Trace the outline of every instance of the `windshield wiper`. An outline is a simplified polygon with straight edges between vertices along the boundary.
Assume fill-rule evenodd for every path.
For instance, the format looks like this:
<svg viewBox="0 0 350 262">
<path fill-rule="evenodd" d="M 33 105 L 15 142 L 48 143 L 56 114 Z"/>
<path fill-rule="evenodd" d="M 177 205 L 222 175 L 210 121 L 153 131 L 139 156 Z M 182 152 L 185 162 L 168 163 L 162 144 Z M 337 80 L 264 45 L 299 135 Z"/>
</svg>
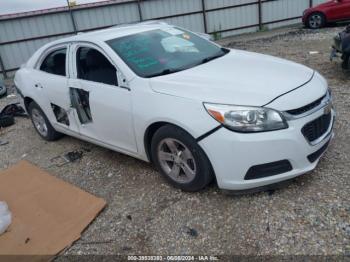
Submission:
<svg viewBox="0 0 350 262">
<path fill-rule="evenodd" d="M 201 61 L 201 64 L 203 64 L 218 58 L 223 56 L 227 54 L 229 51 L 229 49 L 223 48 L 222 47 L 220 53 L 209 57 L 205 58 Z"/>
<path fill-rule="evenodd" d="M 162 70 L 161 72 L 156 73 L 145 76 L 146 78 L 150 78 L 160 76 L 162 76 L 174 73 L 185 70 L 197 65 L 206 63 L 210 61 L 223 56 L 230 52 L 230 50 L 225 48 L 221 48 L 220 53 L 217 54 L 210 57 L 204 58 L 200 63 L 192 65 L 192 66 L 175 69 L 170 69 L 170 68 Z"/>
<path fill-rule="evenodd" d="M 166 75 L 174 73 L 181 71 L 183 70 L 179 69 L 164 69 L 163 71 L 153 74 L 147 76 L 147 78 L 155 77 L 160 76 Z"/>
</svg>

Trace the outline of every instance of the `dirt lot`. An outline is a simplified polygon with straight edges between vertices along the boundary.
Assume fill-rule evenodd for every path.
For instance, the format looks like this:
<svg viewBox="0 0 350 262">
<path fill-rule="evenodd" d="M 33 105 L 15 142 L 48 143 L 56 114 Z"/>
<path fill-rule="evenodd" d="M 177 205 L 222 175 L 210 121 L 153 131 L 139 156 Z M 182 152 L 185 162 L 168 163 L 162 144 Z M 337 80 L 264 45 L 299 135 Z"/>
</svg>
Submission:
<svg viewBox="0 0 350 262">
<path fill-rule="evenodd" d="M 83 234 L 81 239 L 64 253 L 69 254 L 185 254 L 286 255 L 303 254 L 307 255 L 326 254 L 350 254 L 350 131 L 349 127 L 350 111 L 350 73 L 342 71 L 339 62 L 329 62 L 329 55 L 332 38 L 341 28 L 332 28 L 314 32 L 298 29 L 287 29 L 232 38 L 222 41 L 226 46 L 269 54 L 293 60 L 316 69 L 326 77 L 333 92 L 338 118 L 335 128 L 336 135 L 328 151 L 315 171 L 298 178 L 289 185 L 280 190 L 240 196 L 231 196 L 223 194 L 215 185 L 200 193 L 185 193 L 168 186 L 151 165 L 121 154 L 68 137 L 49 144 L 38 137 L 28 119 L 17 119 L 16 125 L 0 131 L 0 140 L 7 140 L 10 144 L 0 147 L 0 168 L 4 169 L 22 159 L 26 159 L 47 170 L 58 177 L 107 200 L 108 206 Z M 84 154 L 82 160 L 61 167 L 55 166 L 50 159 L 73 150 L 82 150 Z M 15 99 L 0 99 L 0 108 Z M 317 51 L 320 53 L 311 55 L 308 51 Z"/>
</svg>

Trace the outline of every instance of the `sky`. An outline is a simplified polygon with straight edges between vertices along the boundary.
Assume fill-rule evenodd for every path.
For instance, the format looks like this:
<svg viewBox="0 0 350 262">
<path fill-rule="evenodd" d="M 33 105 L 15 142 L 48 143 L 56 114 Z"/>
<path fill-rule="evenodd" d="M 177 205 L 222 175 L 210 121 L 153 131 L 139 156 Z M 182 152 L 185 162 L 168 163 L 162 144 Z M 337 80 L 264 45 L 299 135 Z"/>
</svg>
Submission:
<svg viewBox="0 0 350 262">
<path fill-rule="evenodd" d="M 67 1 L 65 0 L 0 0 L 0 15 L 7 14 L 22 12 L 31 11 L 50 8 L 65 6 L 67 5 Z M 81 4 L 101 1 L 103 0 L 76 0 L 77 4 Z"/>
</svg>

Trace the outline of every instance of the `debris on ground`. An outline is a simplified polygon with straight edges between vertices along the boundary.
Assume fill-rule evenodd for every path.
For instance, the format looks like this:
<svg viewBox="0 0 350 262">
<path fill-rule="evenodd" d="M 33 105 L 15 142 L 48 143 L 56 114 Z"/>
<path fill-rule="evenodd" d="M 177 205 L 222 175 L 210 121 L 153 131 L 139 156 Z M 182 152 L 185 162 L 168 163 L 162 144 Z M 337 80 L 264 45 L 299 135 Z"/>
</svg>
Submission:
<svg viewBox="0 0 350 262">
<path fill-rule="evenodd" d="M 8 127 L 14 125 L 15 121 L 14 122 L 14 118 L 13 116 L 3 115 L 0 114 L 0 128 L 3 128 Z"/>
<path fill-rule="evenodd" d="M 20 103 L 13 103 L 15 104 L 10 104 L 6 106 L 1 110 L 0 115 L 0 128 L 8 127 L 14 124 L 15 122 L 14 118 L 17 117 L 27 117 L 27 115 L 25 111 L 19 104 Z"/>
<path fill-rule="evenodd" d="M 310 51 L 309 54 L 312 55 L 319 54 L 319 51 Z"/>
<path fill-rule="evenodd" d="M 9 210 L 7 203 L 3 201 L 0 201 L 0 235 L 1 235 L 6 232 L 11 223 L 12 217 L 11 213 Z"/>
<path fill-rule="evenodd" d="M 185 229 L 185 233 L 192 237 L 197 237 L 198 235 L 198 231 L 196 229 L 188 227 L 189 226 L 185 226 L 184 229 Z"/>
<path fill-rule="evenodd" d="M 0 115 L 7 115 L 15 117 L 26 117 L 28 116 L 25 111 L 20 104 L 21 103 L 13 103 L 4 107 L 2 111 L 1 110 Z"/>
<path fill-rule="evenodd" d="M 124 251 L 130 251 L 133 249 L 131 247 L 127 246 L 123 246 L 122 249 Z"/>
<path fill-rule="evenodd" d="M 9 144 L 9 142 L 7 141 L 0 140 L 0 146 L 3 146 Z"/>
<path fill-rule="evenodd" d="M 57 156 L 51 159 L 51 162 L 57 162 L 53 165 L 60 166 L 66 165 L 66 164 L 75 162 L 83 157 L 83 151 L 71 151 L 62 155 Z"/>
<path fill-rule="evenodd" d="M 67 153 L 62 157 L 68 162 L 74 162 L 82 158 L 83 154 L 83 152 L 81 151 L 72 151 Z"/>
</svg>

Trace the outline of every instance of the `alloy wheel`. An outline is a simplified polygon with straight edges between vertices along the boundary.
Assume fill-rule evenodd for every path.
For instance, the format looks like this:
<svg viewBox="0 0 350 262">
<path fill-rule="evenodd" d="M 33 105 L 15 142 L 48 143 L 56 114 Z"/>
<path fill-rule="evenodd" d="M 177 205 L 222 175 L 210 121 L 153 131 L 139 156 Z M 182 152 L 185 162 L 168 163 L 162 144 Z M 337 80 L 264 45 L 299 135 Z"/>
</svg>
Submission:
<svg viewBox="0 0 350 262">
<path fill-rule="evenodd" d="M 157 152 L 160 165 L 163 171 L 172 179 L 178 183 L 189 183 L 195 178 L 197 169 L 196 161 L 191 152 L 183 143 L 175 139 L 167 138 L 162 140 L 159 144 Z"/>
<path fill-rule="evenodd" d="M 309 23 L 310 27 L 316 29 L 321 27 L 323 22 L 323 19 L 321 15 L 319 14 L 316 14 L 312 15 L 309 19 Z"/>
<path fill-rule="evenodd" d="M 45 137 L 48 135 L 48 128 L 44 117 L 40 111 L 38 109 L 34 108 L 31 113 L 32 117 L 32 120 L 35 127 L 39 133 L 40 134 Z"/>
</svg>

